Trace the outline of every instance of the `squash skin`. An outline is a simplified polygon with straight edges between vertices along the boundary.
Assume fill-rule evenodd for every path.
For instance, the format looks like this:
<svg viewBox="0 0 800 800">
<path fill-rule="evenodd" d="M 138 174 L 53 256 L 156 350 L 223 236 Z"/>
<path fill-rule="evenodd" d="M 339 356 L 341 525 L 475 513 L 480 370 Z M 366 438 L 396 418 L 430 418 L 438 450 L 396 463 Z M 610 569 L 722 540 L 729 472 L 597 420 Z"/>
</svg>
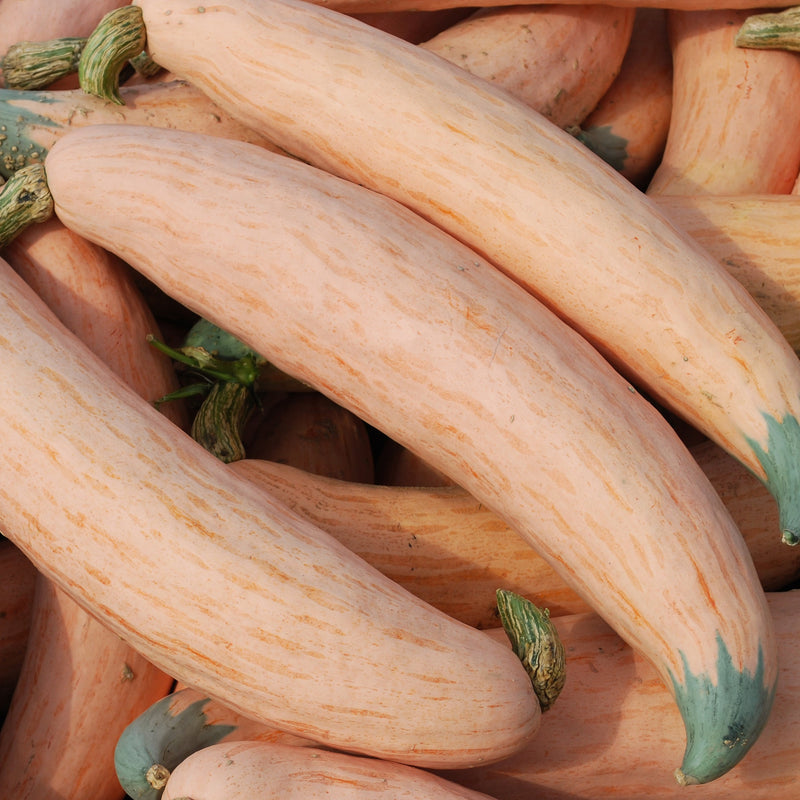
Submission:
<svg viewBox="0 0 800 800">
<path fill-rule="evenodd" d="M 754 299 L 707 253 L 661 215 L 631 184 L 565 132 L 505 92 L 423 50 L 336 13 L 294 0 L 233 0 L 224 6 L 198 7 L 187 0 L 140 0 L 151 57 L 206 92 L 216 103 L 293 155 L 400 201 L 479 252 L 541 299 L 585 336 L 636 385 L 732 453 L 768 484 L 782 510 L 781 534 L 788 543 L 800 542 L 800 489 L 800 463 L 792 457 L 800 445 L 800 361 Z"/>
<path fill-rule="evenodd" d="M 249 458 L 228 465 L 312 521 L 411 592 L 463 622 L 485 630 L 498 625 L 495 595 L 498 586 L 506 587 L 549 609 L 553 617 L 590 611 L 588 604 L 502 518 L 459 487 L 438 485 L 375 486 L 330 479 L 283 464 Z M 800 551 L 789 550 L 772 536 L 772 526 L 777 525 L 777 511 L 767 489 L 735 460 L 707 439 L 690 445 L 690 451 L 727 506 L 746 541 L 764 589 L 777 592 L 800 577 Z"/>
<path fill-rule="evenodd" d="M 742 49 L 735 45 L 736 33 L 750 13 L 746 10 L 719 9 L 699 12 L 669 11 L 668 18 L 674 72 L 671 122 L 662 160 L 647 188 L 647 193 L 653 195 L 728 195 L 789 193 L 800 168 L 800 143 L 794 133 L 800 126 L 800 62 L 793 53 L 771 50 Z"/>
<path fill-rule="evenodd" d="M 240 478 L 137 395 L 62 327 L 3 261 L 2 296 L 2 343 L 17 379 L 4 397 L 20 412 L 10 424 L 0 502 L 0 525 L 40 570 L 156 666 L 246 714 L 332 746 L 426 765 L 473 764 L 503 757 L 520 748 L 540 726 L 540 711 L 525 670 L 509 650 L 414 598 L 322 532 Z M 143 589 L 141 571 L 147 568 L 147 588 Z"/>
<path fill-rule="evenodd" d="M 173 677 L 161 672 L 88 613 L 57 586 L 40 573 L 34 594 L 33 621 L 23 668 L 0 738 L 0 796 L 46 800 L 67 796 L 85 796 L 100 800 L 117 800 L 120 790 L 112 764 L 113 743 L 127 721 L 170 690 Z M 158 333 L 158 325 L 133 281 L 133 272 L 116 257 L 69 231 L 56 218 L 24 230 L 3 250 L 7 261 L 66 326 L 149 403 L 179 386 L 170 362 L 146 343 L 147 333 Z M 186 425 L 180 403 L 166 410 L 173 423 Z"/>
<path fill-rule="evenodd" d="M 794 194 L 722 195 L 704 193 L 697 195 L 663 194 L 653 198 L 661 210 L 677 225 L 717 258 L 729 273 L 746 288 L 777 326 L 791 347 L 800 352 L 800 271 L 797 260 L 797 253 L 800 246 L 800 197 Z"/>
<path fill-rule="evenodd" d="M 555 618 L 572 667 L 564 691 L 548 716 L 550 738 L 538 738 L 516 756 L 483 769 L 444 772 L 444 776 L 501 800 L 560 800 L 566 795 L 584 798 L 614 797 L 620 800 L 639 800 L 644 797 L 660 800 L 683 800 L 689 792 L 713 800 L 747 797 L 756 800 L 787 800 L 795 796 L 800 770 L 796 756 L 796 732 L 800 724 L 800 683 L 796 667 L 800 649 L 798 630 L 800 590 L 768 593 L 768 602 L 775 622 L 779 645 L 780 670 L 775 708 L 757 744 L 740 764 L 720 779 L 699 789 L 678 786 L 665 775 L 665 768 L 682 746 L 681 723 L 652 667 L 629 648 L 594 614 L 579 614 Z"/>
<path fill-rule="evenodd" d="M 421 44 L 422 48 L 434 53 L 508 91 L 561 127 L 577 125 L 589 114 L 617 76 L 631 36 L 634 16 L 634 9 L 588 4 L 569 7 L 554 5 L 521 5 L 480 9 Z"/>
<path fill-rule="evenodd" d="M 90 95 L 80 89 L 54 89 L 42 91 L 25 91 L 0 89 L 0 124 L 6 128 L 5 138 L 0 141 L 0 174 L 7 177 L 16 169 L 34 161 L 41 161 L 54 142 L 67 131 L 84 125 L 125 123 L 130 124 L 149 124 L 157 127 L 178 128 L 247 141 L 277 150 L 265 137 L 259 135 L 225 113 L 196 88 L 180 79 L 121 86 L 120 93 L 125 105 L 121 106 Z"/>
<path fill-rule="evenodd" d="M 247 800 L 251 798 L 302 798 L 306 800 L 381 800 L 387 796 L 401 800 L 424 798 L 428 800 L 493 800 L 486 795 L 425 771 L 387 762 L 312 748 L 253 741 L 221 742 L 193 753 L 178 766 L 168 780 L 162 797 L 166 800 L 177 800 L 201 796 L 206 800 Z"/>
<path fill-rule="evenodd" d="M 176 299 L 235 336 L 283 370 L 323 392 L 400 443 L 412 447 L 519 531 L 630 643 L 648 653 L 668 682 L 685 674 L 716 674 L 719 631 L 748 682 L 764 658 L 764 685 L 737 688 L 735 701 L 775 684 L 774 643 L 764 597 L 745 544 L 720 499 L 669 424 L 589 344 L 530 295 L 464 245 L 394 201 L 295 160 L 242 143 L 179 132 L 121 126 L 93 126 L 66 135 L 51 150 L 46 165 L 57 214 L 67 226 L 116 253 Z M 170 209 L 169 222 L 155 235 L 152 205 L 157 199 Z M 768 702 L 755 710 L 752 742 L 768 713 Z M 109 194 L 109 176 L 123 170 L 126 184 Z M 219 275 L 226 275 L 225 303 L 217 302 Z M 701 779 L 712 780 L 719 764 L 706 773 L 689 759 Z M 732 764 L 741 753 L 725 746 Z M 238 198 L 225 214 L 224 197 Z"/>
<path fill-rule="evenodd" d="M 672 101 L 672 56 L 666 28 L 667 14 L 666 9 L 642 8 L 637 9 L 630 41 L 617 77 L 590 113 L 582 122 L 578 137 L 638 188 L 644 191 L 661 159 L 669 130 Z"/>
</svg>

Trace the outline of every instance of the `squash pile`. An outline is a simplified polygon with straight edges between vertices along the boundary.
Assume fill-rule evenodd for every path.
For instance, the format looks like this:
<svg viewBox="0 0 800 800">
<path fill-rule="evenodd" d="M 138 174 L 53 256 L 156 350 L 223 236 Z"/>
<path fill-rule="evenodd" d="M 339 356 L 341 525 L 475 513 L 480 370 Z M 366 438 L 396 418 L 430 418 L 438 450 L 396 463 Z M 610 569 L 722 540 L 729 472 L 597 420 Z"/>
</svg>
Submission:
<svg viewBox="0 0 800 800">
<path fill-rule="evenodd" d="M 800 573 L 800 239 L 800 104 L 800 58 L 782 32 L 795 15 L 746 9 L 573 4 L 463 7 L 454 2 L 241 0 L 208 7 L 184 0 L 74 1 L 51 13 L 32 0 L 0 7 L 0 174 L 0 317 L 6 422 L 0 480 L 2 700 L 0 796 L 34 800 L 280 797 L 587 798 L 789 796 L 800 775 L 792 743 L 800 724 L 797 580 Z"/>
</svg>

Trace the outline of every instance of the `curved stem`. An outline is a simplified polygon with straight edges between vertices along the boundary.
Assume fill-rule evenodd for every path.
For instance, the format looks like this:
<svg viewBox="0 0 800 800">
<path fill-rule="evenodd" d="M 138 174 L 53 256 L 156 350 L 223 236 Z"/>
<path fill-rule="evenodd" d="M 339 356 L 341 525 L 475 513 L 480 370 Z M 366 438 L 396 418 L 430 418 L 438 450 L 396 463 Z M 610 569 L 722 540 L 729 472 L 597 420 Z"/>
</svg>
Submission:
<svg viewBox="0 0 800 800">
<path fill-rule="evenodd" d="M 736 47 L 759 49 L 779 49 L 791 51 L 800 51 L 800 6 L 773 13 L 762 13 L 749 16 L 741 26 L 735 38 Z"/>
<path fill-rule="evenodd" d="M 144 77 L 153 77 L 161 71 L 162 67 L 154 61 L 146 50 L 142 50 L 139 54 L 129 59 L 129 63 L 136 73 Z"/>
<path fill-rule="evenodd" d="M 121 70 L 129 60 L 138 57 L 145 48 L 146 34 L 142 12 L 138 6 L 126 5 L 106 14 L 87 39 L 78 67 L 79 82 L 82 89 L 86 92 L 119 105 L 124 104 L 119 92 L 119 78 Z"/>
<path fill-rule="evenodd" d="M 229 463 L 243 459 L 246 455 L 242 437 L 242 433 L 246 423 L 257 404 L 255 395 L 251 388 L 233 381 L 222 381 L 213 384 L 193 420 L 191 428 L 191 437 L 224 463 Z"/>
<path fill-rule="evenodd" d="M 532 602 L 511 591 L 500 589 L 496 593 L 498 610 L 501 622 L 516 654 L 527 671 L 543 712 L 552 707 L 564 686 L 566 674 L 566 657 L 564 647 L 547 609 L 540 609 Z"/>
<path fill-rule="evenodd" d="M 6 88 L 17 90 L 35 90 L 45 88 L 59 79 L 76 72 L 86 41 L 86 37 L 65 37 L 40 42 L 24 41 L 11 46 L 2 60 L 3 77 Z"/>
<path fill-rule="evenodd" d="M 32 224 L 49 219 L 53 213 L 53 200 L 47 185 L 44 167 L 40 162 L 22 168 L 13 173 L 0 191 L 0 248 L 4 247 L 22 230 Z"/>
</svg>

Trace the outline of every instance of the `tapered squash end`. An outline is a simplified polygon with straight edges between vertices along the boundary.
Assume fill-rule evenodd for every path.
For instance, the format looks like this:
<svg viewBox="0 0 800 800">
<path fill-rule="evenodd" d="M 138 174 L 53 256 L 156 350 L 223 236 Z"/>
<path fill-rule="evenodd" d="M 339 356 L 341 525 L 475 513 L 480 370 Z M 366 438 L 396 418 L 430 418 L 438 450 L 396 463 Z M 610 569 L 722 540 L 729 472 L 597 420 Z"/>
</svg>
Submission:
<svg viewBox="0 0 800 800">
<path fill-rule="evenodd" d="M 178 713 L 173 712 L 172 705 L 177 693 L 173 693 L 155 703 L 138 717 L 124 730 L 117 743 L 114 756 L 115 768 L 121 787 L 132 800 L 158 800 L 163 792 L 169 774 L 183 760 L 195 751 L 220 741 L 236 729 L 229 725 L 210 724 L 203 710 L 209 699 L 202 699 L 194 702 Z"/>
<path fill-rule="evenodd" d="M 782 541 L 789 545 L 794 546 L 800 543 L 800 424 L 794 416 L 786 416 L 780 421 L 773 417 L 765 414 L 768 431 L 766 450 L 757 442 L 748 438 L 748 442 L 756 455 L 766 475 L 765 483 L 778 504 Z"/>
<path fill-rule="evenodd" d="M 704 784 L 719 778 L 738 764 L 758 738 L 770 714 L 775 694 L 775 685 L 765 685 L 764 678 L 765 674 L 763 652 L 759 649 L 759 660 L 755 672 L 737 669 L 722 638 L 717 635 L 718 651 L 716 676 L 691 673 L 684 657 L 685 682 L 680 683 L 672 676 L 675 697 L 686 728 L 687 742 L 681 767 L 674 774 L 680 785 Z"/>
</svg>

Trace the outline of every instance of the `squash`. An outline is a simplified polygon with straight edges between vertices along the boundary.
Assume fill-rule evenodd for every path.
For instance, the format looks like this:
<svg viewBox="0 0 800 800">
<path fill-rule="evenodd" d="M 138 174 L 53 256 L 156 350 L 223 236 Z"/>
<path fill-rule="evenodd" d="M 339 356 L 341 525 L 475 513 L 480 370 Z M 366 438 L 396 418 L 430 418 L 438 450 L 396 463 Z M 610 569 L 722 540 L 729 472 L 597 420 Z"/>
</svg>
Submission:
<svg viewBox="0 0 800 800">
<path fill-rule="evenodd" d="M 374 566 L 423 600 L 468 624 L 484 629 L 496 626 L 495 590 L 503 585 L 549 609 L 554 616 L 589 611 L 590 607 L 502 518 L 458 486 L 373 486 L 321 477 L 290 466 L 257 459 L 245 459 L 230 465 L 231 469 L 256 483 L 342 542 Z M 800 552 L 789 551 L 770 534 L 778 514 L 764 485 L 727 454 L 708 440 L 691 444 L 690 451 L 720 495 L 745 538 L 763 587 L 771 592 L 782 589 L 800 577 Z"/>
<path fill-rule="evenodd" d="M 17 169 L 31 163 L 40 163 L 53 143 L 68 130 L 85 125 L 107 123 L 149 124 L 160 127 L 177 127 L 251 142 L 277 149 L 264 138 L 237 122 L 211 102 L 205 95 L 184 81 L 174 79 L 122 87 L 121 93 L 126 105 L 119 106 L 89 95 L 79 89 L 68 89 L 41 91 L 23 91 L 0 89 L 0 125 L 5 135 L 0 141 L 0 175 L 7 177 Z"/>
<path fill-rule="evenodd" d="M 612 797 L 616 800 L 684 800 L 687 791 L 668 779 L 664 770 L 681 748 L 681 724 L 668 695 L 651 666 L 628 647 L 594 614 L 578 614 L 554 619 L 568 654 L 568 680 L 556 705 L 548 713 L 548 731 L 515 756 L 491 766 L 444 772 L 445 777 L 501 800 L 561 800 L 565 797 L 584 798 Z M 800 681 L 797 668 L 800 646 L 800 590 L 768 594 L 769 605 L 776 625 L 781 663 L 775 709 L 758 742 L 739 765 L 714 783 L 690 791 L 707 800 L 748 797 L 754 800 L 788 800 L 795 797 L 800 774 L 795 735 L 800 725 Z"/>
<path fill-rule="evenodd" d="M 689 780 L 711 780 L 736 762 L 745 749 L 722 744 L 732 719 L 749 719 L 747 741 L 751 745 L 768 712 L 775 671 L 770 620 L 750 555 L 727 510 L 669 423 L 578 334 L 521 287 L 465 245 L 394 200 L 308 165 L 245 143 L 170 130 L 118 125 L 86 127 L 63 136 L 47 156 L 46 169 L 56 212 L 67 227 L 117 254 L 169 295 L 239 339 L 282 370 L 321 391 L 377 429 L 420 454 L 517 529 L 633 645 L 646 652 L 675 691 L 692 732 L 684 768 Z M 721 670 L 720 690 L 731 697 L 698 698 L 692 689 Z M 701 712 L 719 720 L 695 732 Z"/>
<path fill-rule="evenodd" d="M 797 258 L 800 239 L 800 198 L 792 194 L 723 196 L 702 194 L 693 196 L 663 195 L 654 198 L 658 206 L 675 224 L 688 233 L 717 259 L 731 275 L 745 287 L 775 323 L 794 350 L 800 350 L 800 271 Z"/>
<path fill-rule="evenodd" d="M 126 728 L 119 740 L 115 752 L 115 766 L 122 786 L 134 800 L 156 800 L 168 781 L 173 770 L 194 753 L 222 741 L 256 739 L 260 742 L 282 746 L 313 745 L 314 743 L 240 718 L 223 706 L 211 703 L 211 709 L 207 710 L 210 699 L 182 689 L 156 703 Z M 529 675 L 543 713 L 553 706 L 563 688 L 565 677 L 565 651 L 557 631 L 547 611 L 540 609 L 529 600 L 507 590 L 497 590 L 498 613 L 507 638 Z M 285 755 L 290 760 L 294 757 L 287 749 Z M 407 770 L 401 769 L 399 774 L 407 774 Z"/>
<path fill-rule="evenodd" d="M 367 11 L 353 14 L 354 17 L 376 28 L 415 44 L 425 41 L 469 14 L 471 9 L 458 7 L 439 9 L 431 11 L 419 11 L 412 9 L 394 12 L 371 12 Z"/>
<path fill-rule="evenodd" d="M 379 448 L 375 465 L 375 483 L 386 486 L 421 487 L 453 486 L 453 481 L 437 469 L 433 467 L 415 452 L 391 439 L 385 439 Z"/>
<path fill-rule="evenodd" d="M 429 772 L 399 764 L 313 748 L 257 741 L 241 741 L 211 745 L 188 756 L 175 770 L 167 781 L 162 797 L 166 800 L 185 800 L 190 797 L 205 800 L 245 800 L 249 798 L 303 798 L 307 800 L 337 799 L 342 800 L 381 800 L 388 796 L 402 800 L 421 798 L 428 800 L 493 800 L 485 794 L 465 788 Z"/>
<path fill-rule="evenodd" d="M 672 98 L 672 54 L 667 33 L 667 13 L 665 9 L 641 7 L 636 11 L 630 43 L 617 76 L 607 91 L 573 134 L 593 151 L 599 155 L 638 188 L 645 189 L 662 157 L 670 125 Z"/>
<path fill-rule="evenodd" d="M 6 722 L 0 731 L 0 796 L 36 799 L 85 796 L 100 800 L 118 800 L 119 787 L 113 765 L 113 745 L 127 722 L 169 691 L 174 679 L 152 665 L 42 574 L 38 576 L 34 600 L 32 626 L 22 672 L 14 693 Z M 155 321 L 133 282 L 131 269 L 117 258 L 66 229 L 56 218 L 24 230 L 5 249 L 6 258 L 66 327 L 149 402 L 178 387 L 170 362 L 146 343 L 146 334 L 158 332 Z M 178 424 L 185 424 L 180 403 L 168 409 L 168 416 Z"/>
<path fill-rule="evenodd" d="M 374 479 L 374 464 L 368 427 L 354 414 L 318 392 L 290 393 L 270 407 L 250 433 L 245 442 L 247 457 L 287 464 L 315 474 L 360 483 L 372 483 Z"/>
<path fill-rule="evenodd" d="M 792 456 L 800 446 L 800 360 L 751 296 L 707 253 L 677 229 L 632 185 L 568 134 L 524 104 L 443 59 L 341 14 L 293 0 L 232 0 L 223 6 L 199 7 L 187 0 L 140 0 L 149 53 L 156 62 L 197 85 L 228 112 L 301 159 L 394 198 L 463 241 L 538 296 L 592 342 L 633 382 L 736 456 L 776 493 L 786 542 L 800 541 L 800 462 Z"/>
<path fill-rule="evenodd" d="M 175 690 L 153 704 L 128 724 L 117 740 L 114 751 L 114 766 L 119 783 L 131 800 L 156 800 L 161 796 L 169 775 L 186 757 L 197 750 L 215 743 L 247 740 L 268 742 L 296 746 L 312 746 L 316 743 L 249 719 L 189 687 L 179 685 Z"/>
<path fill-rule="evenodd" d="M 30 628 L 32 604 L 37 571 L 21 550 L 5 537 L 0 537 L 0 719 L 5 717 L 15 687 L 20 675 Z"/>
<path fill-rule="evenodd" d="M 606 5 L 587 4 L 574 6 L 544 5 L 518 5 L 480 9 L 424 42 L 420 46 L 505 89 L 561 127 L 579 124 L 595 106 L 619 72 L 632 32 L 634 9 Z"/>
<path fill-rule="evenodd" d="M 0 495 L 0 527 L 46 575 L 155 666 L 249 716 L 330 746 L 427 765 L 472 765 L 514 753 L 539 728 L 541 712 L 525 669 L 511 651 L 416 599 L 330 537 L 236 475 L 133 391 L 66 329 L 5 262 L 1 262 L 0 327 L 6 367 L 15 380 L 2 382 L 2 401 L 9 403 Z"/>
<path fill-rule="evenodd" d="M 105 628 L 53 582 L 40 574 L 36 585 L 28 644 L 19 680 L 0 733 L 0 790 L 4 797 L 55 800 L 65 797 L 90 797 L 100 800 L 119 800 L 120 793 L 113 762 L 114 745 L 125 725 L 171 689 L 172 678 L 155 667 L 114 634 Z"/>
<path fill-rule="evenodd" d="M 673 55 L 674 87 L 670 127 L 662 160 L 647 188 L 648 194 L 715 194 L 720 195 L 789 193 L 800 168 L 800 140 L 793 134 L 800 126 L 800 104 L 786 99 L 800 96 L 800 61 L 795 54 L 777 51 L 744 50 L 735 45 L 736 33 L 750 11 L 720 9 L 703 11 L 669 11 L 668 22 Z"/>
</svg>

